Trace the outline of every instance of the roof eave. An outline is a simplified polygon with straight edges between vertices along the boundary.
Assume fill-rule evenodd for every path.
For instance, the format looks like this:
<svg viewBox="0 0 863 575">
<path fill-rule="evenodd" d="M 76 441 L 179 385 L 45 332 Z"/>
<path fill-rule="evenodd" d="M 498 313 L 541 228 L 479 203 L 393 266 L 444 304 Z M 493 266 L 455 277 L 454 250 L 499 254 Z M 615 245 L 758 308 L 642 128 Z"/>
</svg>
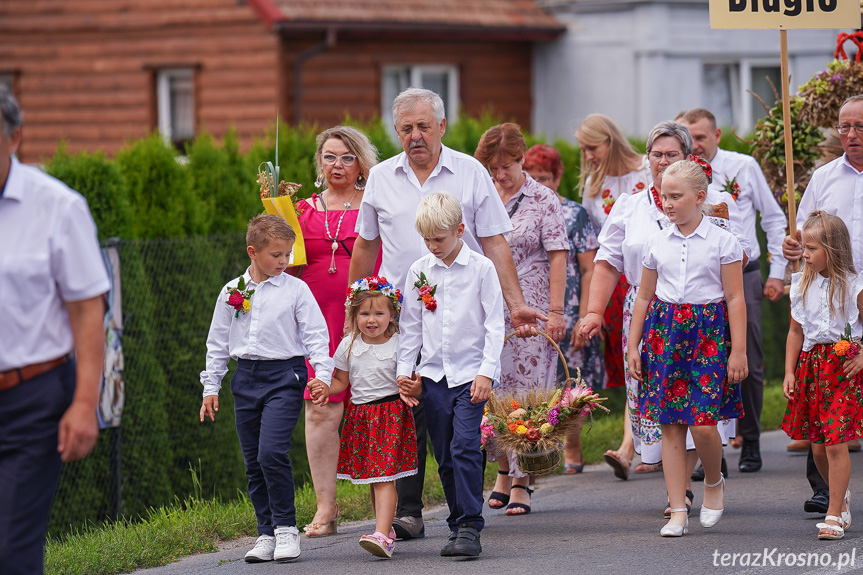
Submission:
<svg viewBox="0 0 863 575">
<path fill-rule="evenodd" d="M 318 20 L 310 21 L 281 19 L 272 23 L 272 29 L 280 33 L 301 32 L 321 32 L 335 29 L 341 37 L 350 36 L 366 36 L 373 35 L 390 39 L 437 39 L 456 40 L 477 39 L 502 42 L 549 42 L 558 38 L 566 29 L 564 25 L 543 27 L 529 26 L 519 27 L 407 22 L 366 22 L 326 21 Z"/>
</svg>

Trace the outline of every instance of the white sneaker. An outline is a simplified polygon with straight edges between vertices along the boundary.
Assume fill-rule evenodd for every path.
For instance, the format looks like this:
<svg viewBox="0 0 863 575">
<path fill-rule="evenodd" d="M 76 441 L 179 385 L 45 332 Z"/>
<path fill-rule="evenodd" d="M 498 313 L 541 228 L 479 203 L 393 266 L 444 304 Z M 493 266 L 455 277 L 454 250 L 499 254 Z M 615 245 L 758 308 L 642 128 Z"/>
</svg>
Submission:
<svg viewBox="0 0 863 575">
<path fill-rule="evenodd" d="M 268 535 L 260 535 L 257 540 L 255 546 L 245 554 L 245 561 L 251 563 L 273 561 L 274 557 L 274 552 L 276 548 L 276 538 Z"/>
<path fill-rule="evenodd" d="M 275 550 L 273 556 L 276 562 L 287 562 L 296 559 L 300 554 L 299 531 L 294 525 L 289 527 L 277 527 L 274 532 L 275 534 Z"/>
</svg>

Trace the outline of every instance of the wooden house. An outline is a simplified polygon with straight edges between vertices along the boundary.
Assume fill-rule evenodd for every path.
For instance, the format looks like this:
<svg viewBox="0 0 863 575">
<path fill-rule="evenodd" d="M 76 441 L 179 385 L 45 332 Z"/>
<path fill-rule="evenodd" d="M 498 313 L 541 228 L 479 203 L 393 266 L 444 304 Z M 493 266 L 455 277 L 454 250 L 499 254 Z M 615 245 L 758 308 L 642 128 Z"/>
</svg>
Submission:
<svg viewBox="0 0 863 575">
<path fill-rule="evenodd" d="M 52 155 L 63 139 L 71 152 L 99 149 L 113 154 L 128 140 L 141 137 L 156 129 L 179 145 L 203 129 L 219 137 L 233 126 L 245 147 L 273 122 L 277 109 L 288 122 L 316 122 L 323 126 L 339 123 L 347 113 L 355 118 L 388 117 L 393 96 L 410 85 L 422 85 L 441 93 L 451 119 L 461 111 L 476 115 L 489 108 L 530 128 L 533 45 L 555 39 L 564 28 L 531 0 L 215 0 L 0 0 L 0 81 L 11 84 L 25 115 L 24 141 L 18 156 L 31 163 Z"/>
</svg>

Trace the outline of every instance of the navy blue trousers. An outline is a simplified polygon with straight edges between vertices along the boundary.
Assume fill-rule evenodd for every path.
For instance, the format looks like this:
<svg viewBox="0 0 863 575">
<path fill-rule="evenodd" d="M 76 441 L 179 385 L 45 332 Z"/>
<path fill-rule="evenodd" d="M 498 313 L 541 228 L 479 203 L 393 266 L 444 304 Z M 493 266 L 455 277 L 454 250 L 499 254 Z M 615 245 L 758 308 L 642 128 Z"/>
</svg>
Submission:
<svg viewBox="0 0 863 575">
<path fill-rule="evenodd" d="M 451 531 L 457 531 L 459 524 L 472 523 L 475 529 L 482 530 L 485 521 L 482 516 L 483 492 L 483 456 L 481 450 L 480 424 L 483 416 L 485 402 L 473 404 L 470 398 L 470 382 L 450 389 L 445 378 L 438 382 L 423 377 L 423 398 L 427 424 L 439 470 L 439 474 L 450 512 L 447 521 Z"/>
<path fill-rule="evenodd" d="M 76 377 L 75 361 L 71 361 L 55 369 L 0 393 L 0 575 L 38 575 L 43 573 L 44 544 L 51 507 L 61 468 L 61 459 L 57 451 L 59 422 L 73 399 Z"/>
<path fill-rule="evenodd" d="M 256 511 L 258 535 L 274 535 L 275 526 L 295 526 L 294 482 L 290 459 L 291 437 L 303 404 L 303 391 L 308 376 L 304 358 L 297 357 L 287 360 L 258 361 L 239 359 L 231 383 L 231 390 L 234 397 L 236 426 L 246 468 L 249 496 Z"/>
</svg>

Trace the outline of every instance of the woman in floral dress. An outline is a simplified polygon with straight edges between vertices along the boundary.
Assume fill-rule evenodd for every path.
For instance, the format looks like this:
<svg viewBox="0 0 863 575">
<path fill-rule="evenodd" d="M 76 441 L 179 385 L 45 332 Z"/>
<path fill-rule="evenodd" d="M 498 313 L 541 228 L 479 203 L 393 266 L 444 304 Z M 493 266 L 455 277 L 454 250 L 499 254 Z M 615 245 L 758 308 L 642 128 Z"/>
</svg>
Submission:
<svg viewBox="0 0 863 575">
<path fill-rule="evenodd" d="M 583 380 L 592 387 L 601 388 L 604 382 L 605 368 L 598 338 L 585 343 L 583 339 L 578 337 L 578 327 L 580 323 L 580 310 L 586 310 L 586 302 L 594 266 L 593 260 L 599 244 L 586 211 L 580 204 L 564 197 L 558 192 L 563 170 L 563 164 L 559 151 L 547 145 L 536 145 L 528 149 L 525 157 L 524 170 L 538 182 L 557 192 L 566 228 L 566 233 L 569 243 L 569 251 L 567 255 L 566 286 L 564 301 L 565 336 L 560 345 L 572 376 L 579 367 Z M 579 473 L 583 470 L 580 431 L 565 437 L 564 464 L 564 473 L 569 474 Z M 561 362 L 558 367 L 558 378 L 565 377 Z"/>
<path fill-rule="evenodd" d="M 474 156 L 488 169 L 515 229 L 506 236 L 510 247 L 526 304 L 548 315 L 548 321 L 539 325 L 555 342 L 561 342 L 565 336 L 564 299 L 566 284 L 566 256 L 569 246 L 560 203 L 554 192 L 536 181 L 523 170 L 526 148 L 524 137 L 516 124 L 504 123 L 489 129 L 482 137 Z M 501 390 L 521 392 L 540 387 L 549 388 L 555 386 L 558 360 L 556 352 L 542 336 L 523 339 L 513 338 L 505 345 L 501 358 Z M 507 515 L 530 513 L 528 480 L 507 457 L 499 457 L 492 450 L 488 453 L 499 461 L 499 472 L 494 492 L 503 499 L 490 496 L 489 505 L 494 508 L 503 507 L 510 498 L 510 475 L 512 479 L 511 503 L 507 506 Z M 505 310 L 506 329 L 509 334 L 513 329 L 509 312 Z"/>
<path fill-rule="evenodd" d="M 575 133 L 582 153 L 580 184 L 583 204 L 597 233 L 600 233 L 615 202 L 620 196 L 634 194 L 646 189 L 650 183 L 646 158 L 634 151 L 631 145 L 611 118 L 600 114 L 592 114 L 585 119 Z M 616 387 L 625 385 L 624 363 L 621 349 L 617 344 L 622 338 L 621 328 L 624 298 L 629 287 L 625 276 L 621 276 L 605 312 L 603 332 L 607 387 Z"/>
</svg>

